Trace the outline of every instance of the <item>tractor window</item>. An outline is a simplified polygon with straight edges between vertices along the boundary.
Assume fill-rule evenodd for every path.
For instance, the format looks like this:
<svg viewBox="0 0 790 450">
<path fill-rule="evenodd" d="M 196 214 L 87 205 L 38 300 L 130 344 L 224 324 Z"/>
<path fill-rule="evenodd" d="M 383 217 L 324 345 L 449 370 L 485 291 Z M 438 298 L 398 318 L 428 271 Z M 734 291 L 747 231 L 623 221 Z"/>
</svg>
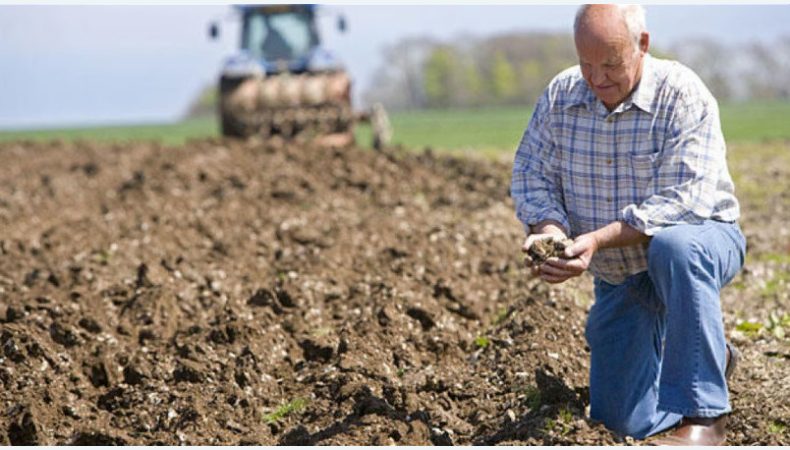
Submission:
<svg viewBox="0 0 790 450">
<path fill-rule="evenodd" d="M 256 57 L 262 57 L 268 60 L 291 60 L 303 56 L 317 43 L 317 37 L 308 14 L 297 12 L 287 12 L 274 14 L 253 13 L 246 17 L 243 44 L 243 48 L 249 51 Z"/>
</svg>

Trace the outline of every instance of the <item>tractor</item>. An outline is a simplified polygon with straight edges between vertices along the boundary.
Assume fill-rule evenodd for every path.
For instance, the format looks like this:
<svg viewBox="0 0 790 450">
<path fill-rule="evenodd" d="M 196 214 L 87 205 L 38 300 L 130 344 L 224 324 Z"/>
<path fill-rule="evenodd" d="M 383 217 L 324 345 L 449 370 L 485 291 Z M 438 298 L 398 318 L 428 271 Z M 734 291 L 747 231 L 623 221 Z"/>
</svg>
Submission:
<svg viewBox="0 0 790 450">
<path fill-rule="evenodd" d="M 234 6 L 241 19 L 240 51 L 225 60 L 219 81 L 218 112 L 222 135 L 240 137 L 260 136 L 264 138 L 279 136 L 285 140 L 306 139 L 317 140 L 335 145 L 348 145 L 354 142 L 353 128 L 356 122 L 367 121 L 372 125 L 375 148 L 387 143 L 391 132 L 385 110 L 379 105 L 374 105 L 370 112 L 355 113 L 351 104 L 351 80 L 343 65 L 335 55 L 322 46 L 316 23 L 317 9 L 316 5 L 276 5 Z M 215 22 L 209 29 L 210 38 L 216 39 L 220 32 Z M 345 32 L 346 26 L 345 20 L 341 15 L 337 24 L 340 32 Z"/>
</svg>

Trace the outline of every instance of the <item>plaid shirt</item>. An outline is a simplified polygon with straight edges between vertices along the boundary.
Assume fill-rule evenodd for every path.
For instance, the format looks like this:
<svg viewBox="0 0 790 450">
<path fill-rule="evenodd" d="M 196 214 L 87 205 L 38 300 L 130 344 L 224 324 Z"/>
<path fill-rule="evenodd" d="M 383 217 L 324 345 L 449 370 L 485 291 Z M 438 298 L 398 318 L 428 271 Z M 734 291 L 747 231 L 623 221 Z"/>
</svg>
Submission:
<svg viewBox="0 0 790 450">
<path fill-rule="evenodd" d="M 516 152 L 512 176 L 511 191 L 518 217 L 526 227 L 548 219 L 557 220 L 574 237 L 600 228 L 619 219 L 650 236 L 669 226 L 680 224 L 698 224 L 707 219 L 734 222 L 739 216 L 739 206 L 726 162 L 726 148 L 721 130 L 717 103 L 700 79 L 690 70 L 678 63 L 658 59 L 645 55 L 641 81 L 632 95 L 610 113 L 593 94 L 577 66 L 567 69 L 554 78 L 540 99 Z M 647 269 L 646 248 L 645 244 L 619 248 L 601 249 L 594 256 L 589 269 L 592 274 L 612 284 L 622 283 L 627 276 Z"/>
</svg>

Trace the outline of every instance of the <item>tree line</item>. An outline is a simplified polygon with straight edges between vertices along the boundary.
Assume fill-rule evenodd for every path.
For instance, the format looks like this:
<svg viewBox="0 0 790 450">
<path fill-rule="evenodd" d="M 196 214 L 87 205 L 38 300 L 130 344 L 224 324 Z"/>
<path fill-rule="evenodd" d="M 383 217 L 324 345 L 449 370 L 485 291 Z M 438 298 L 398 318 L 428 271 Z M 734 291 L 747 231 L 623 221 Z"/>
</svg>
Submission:
<svg viewBox="0 0 790 450">
<path fill-rule="evenodd" d="M 461 36 L 449 42 L 419 37 L 406 38 L 383 49 L 384 65 L 376 70 L 372 86 L 362 95 L 365 103 L 381 102 L 390 109 L 450 108 L 510 105 L 533 105 L 551 78 L 562 70 L 578 63 L 572 36 L 564 33 L 507 33 L 483 38 Z M 719 100 L 790 100 L 790 35 L 775 42 L 757 42 L 729 45 L 708 39 L 690 39 L 664 49 L 650 48 L 654 56 L 679 60 L 696 71 Z"/>
</svg>

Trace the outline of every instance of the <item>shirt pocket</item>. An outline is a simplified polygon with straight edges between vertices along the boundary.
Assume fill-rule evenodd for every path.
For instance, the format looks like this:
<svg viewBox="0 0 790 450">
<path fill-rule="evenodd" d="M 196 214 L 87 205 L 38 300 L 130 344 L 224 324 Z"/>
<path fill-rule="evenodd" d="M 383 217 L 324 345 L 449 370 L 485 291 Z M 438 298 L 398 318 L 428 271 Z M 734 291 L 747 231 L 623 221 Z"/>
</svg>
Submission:
<svg viewBox="0 0 790 450">
<path fill-rule="evenodd" d="M 629 155 L 630 159 L 630 164 L 631 174 L 634 184 L 639 191 L 644 191 L 651 183 L 657 174 L 658 152 L 653 153 L 647 153 L 633 154 Z"/>
</svg>

